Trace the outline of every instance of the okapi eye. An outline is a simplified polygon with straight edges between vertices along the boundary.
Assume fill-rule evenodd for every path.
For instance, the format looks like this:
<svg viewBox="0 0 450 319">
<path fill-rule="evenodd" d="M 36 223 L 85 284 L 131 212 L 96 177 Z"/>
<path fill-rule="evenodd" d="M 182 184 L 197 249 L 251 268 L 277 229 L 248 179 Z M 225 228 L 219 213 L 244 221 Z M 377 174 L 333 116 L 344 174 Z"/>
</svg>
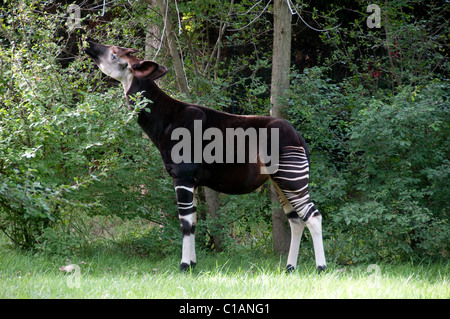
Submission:
<svg viewBox="0 0 450 319">
<path fill-rule="evenodd" d="M 111 56 L 112 60 L 115 60 L 116 58 L 116 57 L 113 53 Z"/>
</svg>

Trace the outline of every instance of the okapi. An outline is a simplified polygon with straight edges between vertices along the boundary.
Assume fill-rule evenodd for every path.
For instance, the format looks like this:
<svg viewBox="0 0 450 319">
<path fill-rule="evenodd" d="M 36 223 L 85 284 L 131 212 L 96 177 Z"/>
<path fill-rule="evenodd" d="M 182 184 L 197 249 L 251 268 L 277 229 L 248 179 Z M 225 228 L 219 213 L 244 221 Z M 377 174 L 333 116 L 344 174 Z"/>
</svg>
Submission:
<svg viewBox="0 0 450 319">
<path fill-rule="evenodd" d="M 94 61 L 103 73 L 121 82 L 125 91 L 128 107 L 133 108 L 134 101 L 129 98 L 140 92 L 150 102 L 138 112 L 138 123 L 159 150 L 166 169 L 173 179 L 178 205 L 178 211 L 182 234 L 182 253 L 180 270 L 183 271 L 196 265 L 195 243 L 196 211 L 196 189 L 200 186 L 205 186 L 219 192 L 231 194 L 243 194 L 251 192 L 262 186 L 268 179 L 272 181 L 290 225 L 291 239 L 286 268 L 288 272 L 294 270 L 297 264 L 301 236 L 306 225 L 312 234 L 316 265 L 319 273 L 326 269 L 326 264 L 322 239 L 321 215 L 312 202 L 308 191 L 309 169 L 309 153 L 305 141 L 289 122 L 282 119 L 266 116 L 250 116 L 234 115 L 193 104 L 182 102 L 171 97 L 165 93 L 155 84 L 155 80 L 166 74 L 168 69 L 152 61 L 143 60 L 133 55 L 137 50 L 88 42 L 89 46 L 84 50 Z M 213 153 L 210 144 L 203 146 L 201 142 L 189 140 L 183 146 L 192 146 L 193 152 L 184 147 L 180 148 L 179 142 L 180 133 L 199 134 L 198 129 L 204 138 L 212 140 L 215 136 Z M 270 147 L 273 154 L 279 154 L 278 158 L 271 157 L 270 166 L 261 149 L 263 144 Z M 237 143 L 224 140 L 231 129 L 245 134 L 235 134 L 231 139 L 238 139 Z M 245 143 L 250 137 L 252 129 L 258 136 L 259 143 Z M 200 155 L 208 148 L 213 161 L 207 160 Z M 220 160 L 219 154 L 227 154 L 227 161 Z M 251 153 L 251 147 L 258 148 L 256 154 Z M 245 161 L 238 159 L 245 152 Z"/>
</svg>

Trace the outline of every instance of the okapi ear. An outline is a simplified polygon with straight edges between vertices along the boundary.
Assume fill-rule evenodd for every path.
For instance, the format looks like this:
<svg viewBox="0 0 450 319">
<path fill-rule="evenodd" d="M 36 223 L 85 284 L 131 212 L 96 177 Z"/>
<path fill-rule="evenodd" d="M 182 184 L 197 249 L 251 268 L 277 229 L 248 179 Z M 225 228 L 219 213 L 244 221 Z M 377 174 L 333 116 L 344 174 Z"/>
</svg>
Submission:
<svg viewBox="0 0 450 319">
<path fill-rule="evenodd" d="M 161 77 L 167 73 L 168 69 L 167 68 L 156 63 L 152 61 L 145 60 L 139 62 L 132 65 L 132 71 L 134 75 L 138 78 L 147 78 L 147 77 L 153 80 L 155 80 Z"/>
<path fill-rule="evenodd" d="M 139 50 L 131 48 L 124 48 L 123 50 L 125 55 L 131 54 L 139 52 Z"/>
</svg>

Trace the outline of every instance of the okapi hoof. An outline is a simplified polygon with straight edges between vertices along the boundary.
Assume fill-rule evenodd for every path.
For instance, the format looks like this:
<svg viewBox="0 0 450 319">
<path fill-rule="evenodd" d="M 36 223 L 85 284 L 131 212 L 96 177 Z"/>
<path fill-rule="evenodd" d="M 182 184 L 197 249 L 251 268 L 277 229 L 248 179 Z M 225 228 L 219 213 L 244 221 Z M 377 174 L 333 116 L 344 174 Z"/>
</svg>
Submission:
<svg viewBox="0 0 450 319">
<path fill-rule="evenodd" d="M 286 266 L 286 273 L 290 274 L 291 273 L 295 270 L 295 267 L 289 264 L 289 265 Z"/>
<path fill-rule="evenodd" d="M 196 264 L 196 263 L 191 261 L 190 264 L 185 263 L 181 263 L 180 268 L 180 272 L 186 272 L 195 268 Z"/>
<path fill-rule="evenodd" d="M 321 273 L 326 271 L 327 269 L 326 265 L 322 266 L 318 266 L 317 268 L 319 276 Z"/>
<path fill-rule="evenodd" d="M 187 272 L 191 266 L 190 264 L 186 263 L 181 263 L 180 268 L 180 272 Z"/>
</svg>

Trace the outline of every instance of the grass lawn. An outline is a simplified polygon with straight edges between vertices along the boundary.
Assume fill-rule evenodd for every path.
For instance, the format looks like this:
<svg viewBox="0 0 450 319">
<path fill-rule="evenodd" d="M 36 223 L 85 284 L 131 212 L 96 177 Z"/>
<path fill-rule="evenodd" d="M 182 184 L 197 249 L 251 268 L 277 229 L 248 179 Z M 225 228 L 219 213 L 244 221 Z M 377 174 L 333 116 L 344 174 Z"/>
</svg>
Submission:
<svg viewBox="0 0 450 319">
<path fill-rule="evenodd" d="M 69 262 L 79 266 L 79 275 L 75 274 L 75 270 L 69 273 L 58 269 L 67 264 L 67 260 L 40 256 L 0 248 L 0 298 L 182 298 L 290 298 L 442 298 L 446 299 L 450 297 L 449 281 L 450 266 L 448 261 L 433 263 L 424 262 L 417 264 L 380 264 L 376 266 L 360 265 L 355 266 L 329 265 L 327 272 L 319 276 L 315 270 L 312 261 L 299 261 L 299 268 L 293 274 L 285 274 L 284 269 L 285 257 L 250 252 L 250 256 L 227 253 L 217 254 L 200 252 L 199 263 L 191 273 L 181 275 L 178 270 L 179 256 L 170 256 L 163 258 L 142 258 L 108 250 L 97 250 L 75 258 Z"/>
</svg>

